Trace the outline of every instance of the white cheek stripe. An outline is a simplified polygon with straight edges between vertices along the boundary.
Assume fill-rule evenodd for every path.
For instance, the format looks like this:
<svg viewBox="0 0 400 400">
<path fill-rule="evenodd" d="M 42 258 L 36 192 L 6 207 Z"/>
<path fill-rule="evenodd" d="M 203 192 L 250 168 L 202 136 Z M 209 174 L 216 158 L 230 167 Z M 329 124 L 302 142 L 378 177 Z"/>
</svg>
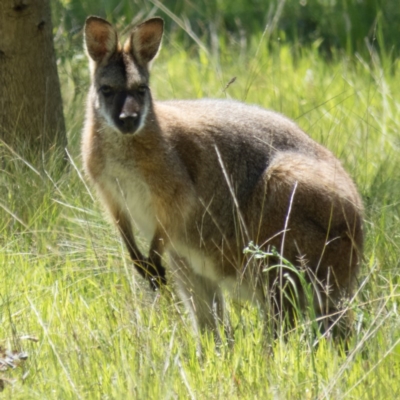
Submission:
<svg viewBox="0 0 400 400">
<path fill-rule="evenodd" d="M 103 112 L 103 114 L 105 117 L 107 123 L 110 127 L 119 132 L 119 130 L 114 122 L 114 121 L 110 114 L 106 112 Z"/>
<path fill-rule="evenodd" d="M 140 132 L 144 126 L 145 125 L 148 112 L 149 108 L 148 101 L 146 101 L 143 108 L 143 112 L 141 113 L 139 126 L 138 127 L 134 134 L 136 134 Z"/>
</svg>

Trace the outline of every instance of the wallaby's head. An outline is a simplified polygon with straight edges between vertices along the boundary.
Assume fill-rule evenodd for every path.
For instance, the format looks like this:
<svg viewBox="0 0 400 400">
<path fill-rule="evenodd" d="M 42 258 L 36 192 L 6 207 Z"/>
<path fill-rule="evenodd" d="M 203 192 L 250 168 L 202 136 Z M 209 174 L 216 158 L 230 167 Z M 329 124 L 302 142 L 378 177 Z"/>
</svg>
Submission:
<svg viewBox="0 0 400 400">
<path fill-rule="evenodd" d="M 85 44 L 87 53 L 90 59 L 90 65 L 92 80 L 91 96 L 89 100 L 96 111 L 96 115 L 103 119 L 109 126 L 124 134 L 133 134 L 139 132 L 145 124 L 146 118 L 151 106 L 151 94 L 148 86 L 149 80 L 149 70 L 150 64 L 157 54 L 159 49 L 163 32 L 163 20 L 159 18 L 152 18 L 135 27 L 122 47 L 119 42 L 117 33 L 112 25 L 102 18 L 91 16 L 86 20 L 85 29 Z"/>
</svg>

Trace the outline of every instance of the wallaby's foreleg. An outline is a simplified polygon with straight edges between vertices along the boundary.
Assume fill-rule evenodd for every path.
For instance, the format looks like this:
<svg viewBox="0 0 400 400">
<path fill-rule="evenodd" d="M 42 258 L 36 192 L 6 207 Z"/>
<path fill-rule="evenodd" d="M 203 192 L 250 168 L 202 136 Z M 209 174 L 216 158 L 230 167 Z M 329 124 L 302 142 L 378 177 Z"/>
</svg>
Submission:
<svg viewBox="0 0 400 400">
<path fill-rule="evenodd" d="M 148 258 L 144 257 L 138 248 L 133 235 L 131 223 L 127 217 L 123 213 L 119 213 L 116 219 L 116 223 L 136 269 L 143 278 L 149 281 L 151 289 L 155 291 L 159 289 L 161 285 L 166 285 L 166 272 L 161 263 L 161 256 L 163 249 L 163 242 L 159 236 L 155 235 L 152 241 Z"/>
<path fill-rule="evenodd" d="M 157 290 L 161 285 L 165 285 L 167 283 L 166 278 L 166 273 L 165 269 L 162 265 L 162 255 L 164 251 L 165 242 L 162 236 L 157 233 L 157 230 L 153 238 L 150 245 L 149 254 L 147 261 L 146 259 L 147 267 L 150 271 L 154 271 L 154 273 L 148 277 L 153 290 Z"/>
</svg>

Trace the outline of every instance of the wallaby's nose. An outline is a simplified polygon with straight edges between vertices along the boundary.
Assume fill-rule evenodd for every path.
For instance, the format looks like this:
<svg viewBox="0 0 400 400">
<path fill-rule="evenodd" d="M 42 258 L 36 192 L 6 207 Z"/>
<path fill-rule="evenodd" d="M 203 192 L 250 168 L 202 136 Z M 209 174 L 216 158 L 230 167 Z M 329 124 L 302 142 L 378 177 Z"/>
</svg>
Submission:
<svg viewBox="0 0 400 400">
<path fill-rule="evenodd" d="M 119 115 L 119 124 L 120 128 L 123 133 L 132 133 L 137 129 L 139 118 L 139 114 L 136 112 L 129 113 L 123 112 Z"/>
<path fill-rule="evenodd" d="M 138 115 L 138 114 L 139 113 L 135 112 L 128 113 L 124 111 L 119 115 L 119 117 L 121 120 L 125 120 L 129 118 L 137 119 Z"/>
<path fill-rule="evenodd" d="M 126 133 L 130 133 L 134 132 L 137 126 L 139 119 L 139 114 L 138 105 L 134 98 L 128 95 L 125 100 L 118 118 L 119 119 L 118 124 L 122 132 Z"/>
</svg>

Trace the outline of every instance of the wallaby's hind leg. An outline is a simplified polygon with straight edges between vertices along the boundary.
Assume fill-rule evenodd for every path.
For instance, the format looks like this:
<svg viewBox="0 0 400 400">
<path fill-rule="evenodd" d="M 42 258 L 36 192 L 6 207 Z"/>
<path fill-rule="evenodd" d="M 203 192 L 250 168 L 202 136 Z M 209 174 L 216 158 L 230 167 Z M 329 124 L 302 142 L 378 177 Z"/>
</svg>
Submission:
<svg viewBox="0 0 400 400">
<path fill-rule="evenodd" d="M 255 210 L 263 209 L 261 232 L 259 236 L 272 239 L 266 242 L 266 246 L 274 246 L 280 254 L 297 268 L 304 271 L 306 281 L 312 284 L 314 292 L 314 303 L 316 314 L 327 317 L 326 321 L 332 320 L 331 315 L 342 308 L 341 299 L 351 296 L 354 282 L 358 272 L 363 239 L 362 224 L 362 206 L 354 186 L 348 177 L 343 174 L 341 164 L 312 159 L 303 155 L 294 153 L 282 153 L 273 160 L 264 177 L 264 195 L 259 191 L 258 203 L 251 204 Z M 299 284 L 296 273 L 285 271 Z M 268 282 L 272 282 L 279 276 L 272 272 Z M 286 305 L 278 303 L 278 308 Z"/>
<path fill-rule="evenodd" d="M 189 266 L 187 260 L 174 253 L 170 255 L 170 261 L 173 277 L 177 285 L 178 292 L 190 313 L 193 320 L 196 333 L 204 332 L 210 329 L 214 333 L 217 343 L 221 341 L 218 327 L 222 324 L 229 333 L 229 325 L 225 311 L 225 304 L 223 295 L 221 289 L 216 283 L 205 277 L 196 274 Z"/>
</svg>

